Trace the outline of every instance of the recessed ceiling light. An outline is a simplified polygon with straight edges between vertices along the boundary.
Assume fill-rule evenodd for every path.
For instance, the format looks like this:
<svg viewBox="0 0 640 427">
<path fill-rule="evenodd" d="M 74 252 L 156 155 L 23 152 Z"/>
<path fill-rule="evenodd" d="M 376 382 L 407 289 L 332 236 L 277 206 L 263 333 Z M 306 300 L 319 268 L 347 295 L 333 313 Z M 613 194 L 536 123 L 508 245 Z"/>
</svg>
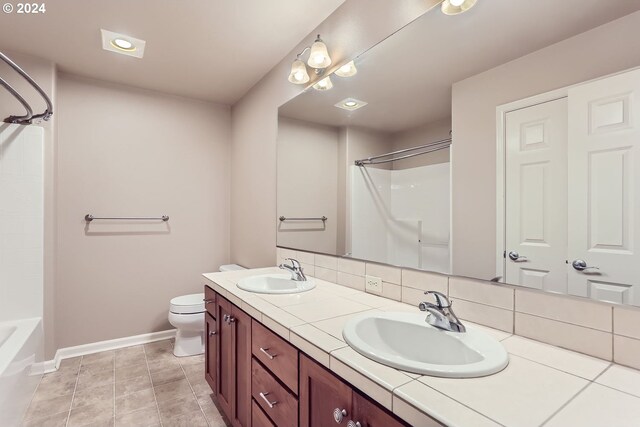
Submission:
<svg viewBox="0 0 640 427">
<path fill-rule="evenodd" d="M 334 105 L 334 106 L 345 110 L 352 111 L 356 110 L 365 106 L 369 103 L 353 98 L 347 98 L 343 100 Z"/>
<path fill-rule="evenodd" d="M 143 58 L 146 42 L 143 40 L 106 30 L 101 29 L 102 41 L 102 46 L 105 50 L 121 54 L 138 58 Z"/>
<path fill-rule="evenodd" d="M 442 12 L 447 15 L 455 15 L 463 13 L 470 9 L 476 4 L 477 0 L 443 0 L 441 7 Z"/>
<path fill-rule="evenodd" d="M 125 39 L 121 38 L 116 38 L 111 41 L 111 42 L 114 46 L 120 49 L 127 51 L 132 51 L 136 50 L 136 47 L 129 41 Z"/>
</svg>

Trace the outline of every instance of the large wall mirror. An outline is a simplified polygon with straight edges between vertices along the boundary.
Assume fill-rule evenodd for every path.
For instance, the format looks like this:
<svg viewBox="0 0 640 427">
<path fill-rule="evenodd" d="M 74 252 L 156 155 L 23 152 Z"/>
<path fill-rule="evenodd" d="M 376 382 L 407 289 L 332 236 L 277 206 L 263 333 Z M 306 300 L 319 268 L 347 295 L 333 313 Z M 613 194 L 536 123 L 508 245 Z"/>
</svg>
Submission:
<svg viewBox="0 0 640 427">
<path fill-rule="evenodd" d="M 566 43 L 556 49 L 593 50 L 594 65 L 611 59 L 590 40 L 600 37 L 595 31 L 618 31 L 639 23 L 638 4 L 622 1 L 589 3 L 580 16 L 568 13 L 541 32 L 538 23 L 560 12 L 554 7 L 576 7 L 580 1 L 558 2 L 545 1 L 528 3 L 529 12 L 507 2 L 482 1 L 464 16 L 451 17 L 432 10 L 353 60 L 357 73 L 331 73 L 329 89 L 318 90 L 311 87 L 279 108 L 277 155 L 277 246 L 495 281 L 612 302 L 640 305 L 640 201 L 640 80 L 639 61 L 618 60 L 590 73 L 568 70 L 566 78 L 542 77 L 538 67 L 527 76 L 526 59 L 511 67 L 510 62 L 529 54 L 553 61 L 554 54 L 543 50 L 554 43 Z M 514 81 L 525 82 L 511 89 Z"/>
</svg>

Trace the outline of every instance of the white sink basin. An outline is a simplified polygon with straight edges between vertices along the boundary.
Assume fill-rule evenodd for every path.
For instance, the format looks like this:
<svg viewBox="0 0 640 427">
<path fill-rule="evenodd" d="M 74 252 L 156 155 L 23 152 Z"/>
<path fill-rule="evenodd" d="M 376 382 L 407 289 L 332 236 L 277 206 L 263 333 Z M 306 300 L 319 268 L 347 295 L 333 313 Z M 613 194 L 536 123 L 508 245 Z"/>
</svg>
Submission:
<svg viewBox="0 0 640 427">
<path fill-rule="evenodd" d="M 272 274 L 253 276 L 241 280 L 236 284 L 239 288 L 249 292 L 271 294 L 287 294 L 304 292 L 313 289 L 316 285 L 313 279 L 308 277 L 306 281 L 295 281 L 291 279 L 291 274 Z"/>
<path fill-rule="evenodd" d="M 500 343 L 488 335 L 472 326 L 465 325 L 468 331 L 464 333 L 448 332 L 433 327 L 425 322 L 427 313 L 394 313 L 365 314 L 350 320 L 343 329 L 343 335 L 347 343 L 355 350 L 366 357 L 388 366 L 414 373 L 441 377 L 458 378 L 469 378 L 485 376 L 499 372 L 508 365 L 508 354 Z"/>
</svg>

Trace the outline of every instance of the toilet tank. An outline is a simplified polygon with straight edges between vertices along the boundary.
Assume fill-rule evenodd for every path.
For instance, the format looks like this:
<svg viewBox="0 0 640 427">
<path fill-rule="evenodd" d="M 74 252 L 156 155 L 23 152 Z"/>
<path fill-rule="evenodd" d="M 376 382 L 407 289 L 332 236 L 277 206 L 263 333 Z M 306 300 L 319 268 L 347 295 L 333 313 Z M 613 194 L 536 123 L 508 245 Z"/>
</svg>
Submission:
<svg viewBox="0 0 640 427">
<path fill-rule="evenodd" d="M 244 270 L 245 268 L 239 265 L 235 264 L 230 264 L 226 265 L 222 265 L 218 268 L 220 272 L 231 271 Z"/>
</svg>

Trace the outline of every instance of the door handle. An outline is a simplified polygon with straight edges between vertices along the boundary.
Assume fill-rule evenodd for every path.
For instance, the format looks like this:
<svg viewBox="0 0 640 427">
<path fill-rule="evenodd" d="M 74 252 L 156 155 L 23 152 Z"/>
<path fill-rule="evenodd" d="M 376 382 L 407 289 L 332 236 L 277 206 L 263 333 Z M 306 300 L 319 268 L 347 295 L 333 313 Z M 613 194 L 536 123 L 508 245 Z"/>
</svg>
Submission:
<svg viewBox="0 0 640 427">
<path fill-rule="evenodd" d="M 508 256 L 511 260 L 515 262 L 519 262 L 526 261 L 528 258 L 525 256 L 520 256 L 518 252 L 516 251 L 510 251 L 508 254 Z"/>
<path fill-rule="evenodd" d="M 581 259 L 577 259 L 572 262 L 572 266 L 575 270 L 583 272 L 589 272 L 586 270 L 599 270 L 599 267 L 593 266 L 588 266 L 586 262 L 587 261 L 585 261 Z"/>
<path fill-rule="evenodd" d="M 208 335 L 211 336 L 217 335 L 216 334 L 216 332 L 214 331 L 209 331 Z"/>
</svg>

